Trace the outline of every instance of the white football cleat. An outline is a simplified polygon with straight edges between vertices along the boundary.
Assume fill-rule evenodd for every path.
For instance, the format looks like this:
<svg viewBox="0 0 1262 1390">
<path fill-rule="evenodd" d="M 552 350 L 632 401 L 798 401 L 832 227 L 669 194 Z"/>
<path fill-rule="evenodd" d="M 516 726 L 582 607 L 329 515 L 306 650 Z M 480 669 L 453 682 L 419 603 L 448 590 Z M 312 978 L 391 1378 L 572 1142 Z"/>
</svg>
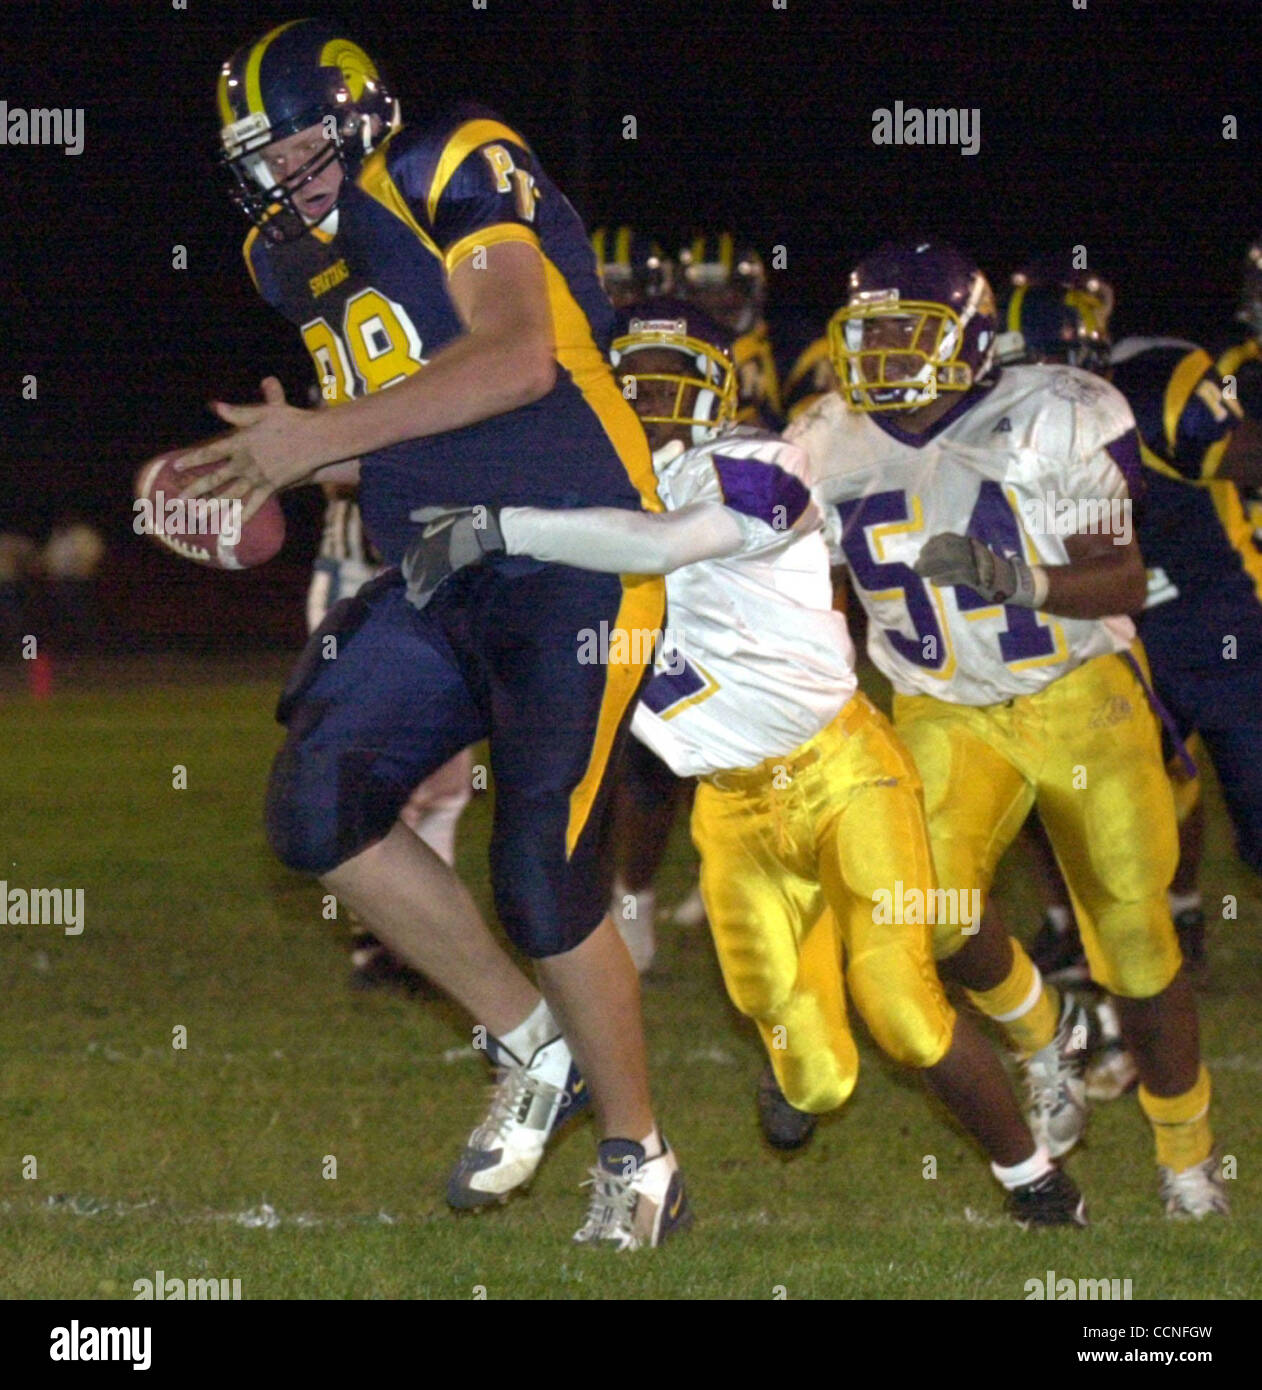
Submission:
<svg viewBox="0 0 1262 1390">
<path fill-rule="evenodd" d="M 1212 1155 L 1201 1163 L 1177 1173 L 1167 1167 L 1159 1167 L 1160 1191 L 1167 1217 L 1178 1220 L 1189 1219 L 1199 1220 L 1209 1214 L 1230 1216 L 1230 1207 L 1216 1155 Z"/>
<path fill-rule="evenodd" d="M 491 1058 L 498 1071 L 487 1115 L 473 1131 L 447 1183 L 447 1201 L 453 1208 L 465 1210 L 507 1200 L 510 1193 L 528 1183 L 535 1174 L 549 1140 L 567 1120 L 586 1106 L 590 1096 L 563 1037 L 559 1036 L 538 1048 L 525 1064 L 496 1039 L 488 1039 Z"/>
<path fill-rule="evenodd" d="M 669 1235 L 687 1228 L 693 1220 L 675 1154 L 663 1137 L 661 1152 L 650 1160 L 641 1144 L 623 1139 L 606 1139 L 599 1144 L 598 1161 L 584 1185 L 592 1188 L 586 1222 L 573 1237 L 575 1243 L 591 1246 L 607 1246 L 621 1252 L 659 1246 Z"/>
<path fill-rule="evenodd" d="M 1091 1057 L 1085 1073 L 1086 1096 L 1089 1101 L 1112 1101 L 1131 1091 L 1138 1083 L 1138 1070 L 1121 1037 L 1120 1023 L 1113 1003 L 1106 998 L 1096 1003 L 1093 1008 L 1098 1036 L 1093 1039 Z"/>
<path fill-rule="evenodd" d="M 1087 1111 L 1084 1075 L 1089 1025 L 1088 1013 L 1075 996 L 1067 992 L 1063 995 L 1060 1021 L 1052 1041 L 1020 1063 L 1026 1079 L 1029 1102 L 1026 1118 L 1036 1142 L 1043 1144 L 1051 1158 L 1058 1158 L 1069 1152 L 1081 1137 L 1086 1125 Z"/>
</svg>

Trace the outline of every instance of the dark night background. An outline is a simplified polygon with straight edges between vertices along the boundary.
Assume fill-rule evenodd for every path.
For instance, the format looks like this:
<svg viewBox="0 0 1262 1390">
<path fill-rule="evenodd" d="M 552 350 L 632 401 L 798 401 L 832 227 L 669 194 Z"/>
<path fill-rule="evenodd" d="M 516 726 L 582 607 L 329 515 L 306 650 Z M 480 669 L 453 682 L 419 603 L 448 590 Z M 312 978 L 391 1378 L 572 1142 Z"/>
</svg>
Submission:
<svg viewBox="0 0 1262 1390">
<path fill-rule="evenodd" d="M 782 12 L 768 0 L 487 0 L 417 0 L 410 4 L 220 3 L 0 3 L 0 95 L 12 107 L 85 107 L 86 150 L 75 158 L 54 147 L 0 147 L 3 359 L 0 363 L 0 528 L 42 536 L 57 516 L 76 511 L 107 531 L 114 582 L 107 627 L 116 642 L 165 612 L 172 641 L 202 627 L 217 640 L 299 638 L 304 567 L 315 542 L 315 498 L 287 497 L 292 536 L 282 559 L 247 575 L 215 575 L 168 556 L 131 532 L 130 478 L 142 458 L 213 432 L 207 398 L 253 399 L 260 376 L 275 369 L 298 400 L 312 372 L 294 332 L 256 299 L 238 252 L 246 228 L 212 175 L 216 69 L 237 45 L 285 19 L 327 12 L 378 59 L 412 123 L 451 97 L 478 97 L 519 127 L 588 222 L 628 220 L 662 236 L 671 250 L 692 225 L 737 228 L 764 251 L 785 245 L 789 269 L 770 274 L 772 303 L 808 306 L 822 319 L 838 303 L 849 262 L 885 236 L 932 231 L 970 249 L 997 282 L 1029 254 L 1081 245 L 1119 289 L 1114 330 L 1201 336 L 1221 330 L 1233 311 L 1242 252 L 1262 224 L 1258 183 L 1262 5 L 1102 0 L 1031 0 L 1015 4 L 790 0 Z M 981 108 L 981 152 L 873 146 L 871 111 L 900 99 L 907 105 Z M 20 399 L 24 374 L 38 376 L 38 401 Z M 188 270 L 171 269 L 173 245 L 187 246 Z M 622 140 L 624 115 L 637 116 L 638 140 Z M 1238 118 L 1238 139 L 1221 138 L 1226 114 Z"/>
</svg>

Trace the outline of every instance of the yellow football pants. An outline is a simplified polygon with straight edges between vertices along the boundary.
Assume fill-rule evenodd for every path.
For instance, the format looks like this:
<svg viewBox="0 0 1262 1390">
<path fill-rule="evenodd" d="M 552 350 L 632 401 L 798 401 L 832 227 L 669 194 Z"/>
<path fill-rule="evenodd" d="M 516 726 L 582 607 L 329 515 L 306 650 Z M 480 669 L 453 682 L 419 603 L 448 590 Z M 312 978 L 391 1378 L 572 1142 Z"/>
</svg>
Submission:
<svg viewBox="0 0 1262 1390">
<path fill-rule="evenodd" d="M 936 871 L 942 887 L 989 892 L 996 865 L 1036 802 L 1070 893 L 1092 977 L 1114 995 L 1149 998 L 1170 984 L 1182 962 L 1165 895 L 1177 863 L 1178 843 L 1172 790 L 1162 760 L 1158 725 L 1136 676 L 1119 655 L 1094 658 L 1035 694 L 983 708 L 950 703 L 928 696 L 894 696 L 894 725 L 913 757 L 922 779 Z M 955 953 L 966 939 L 948 925 L 935 930 L 934 949 L 940 959 Z"/>
<path fill-rule="evenodd" d="M 928 894 L 935 884 L 917 771 L 886 720 L 862 695 L 856 695 L 825 730 L 794 752 L 746 770 L 717 774 L 699 784 L 692 817 L 692 836 L 702 859 L 701 890 L 728 993 L 738 1010 L 756 1020 L 779 1084 L 790 1104 L 814 1114 L 835 1108 L 848 1099 L 857 1078 L 858 1055 L 846 1021 L 845 987 L 877 1043 L 895 1060 L 914 1067 L 934 1066 L 949 1049 L 956 1020 L 933 967 L 930 927 L 919 923 L 878 925 L 874 902 L 897 886 Z"/>
</svg>

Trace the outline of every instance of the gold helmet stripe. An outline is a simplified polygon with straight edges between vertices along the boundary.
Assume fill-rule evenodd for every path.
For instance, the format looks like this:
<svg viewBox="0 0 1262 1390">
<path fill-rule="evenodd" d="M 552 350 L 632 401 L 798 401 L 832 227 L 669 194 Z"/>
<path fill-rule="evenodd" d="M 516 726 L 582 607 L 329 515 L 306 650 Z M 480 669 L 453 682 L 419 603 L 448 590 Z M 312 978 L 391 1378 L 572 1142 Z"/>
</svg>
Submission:
<svg viewBox="0 0 1262 1390">
<path fill-rule="evenodd" d="M 233 110 L 229 96 L 228 84 L 231 74 L 231 62 L 226 60 L 221 69 L 217 86 L 217 99 L 220 117 L 222 126 L 226 127 L 232 124 L 238 118 Z"/>
<path fill-rule="evenodd" d="M 1014 288 L 1008 305 L 1006 327 L 1008 332 L 1021 332 L 1021 313 L 1029 285 L 1023 283 Z"/>
</svg>

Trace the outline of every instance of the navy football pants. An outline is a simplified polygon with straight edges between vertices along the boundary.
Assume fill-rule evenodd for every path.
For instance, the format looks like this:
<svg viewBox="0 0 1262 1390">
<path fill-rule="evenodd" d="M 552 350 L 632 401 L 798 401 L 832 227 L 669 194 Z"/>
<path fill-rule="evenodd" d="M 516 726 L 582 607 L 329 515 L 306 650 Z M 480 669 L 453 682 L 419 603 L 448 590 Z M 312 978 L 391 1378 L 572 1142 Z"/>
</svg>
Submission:
<svg viewBox="0 0 1262 1390">
<path fill-rule="evenodd" d="M 612 776 L 644 677 L 649 643 L 638 639 L 633 663 L 584 663 L 579 656 L 610 647 L 590 637 L 602 628 L 647 633 L 662 627 L 665 583 L 657 578 L 629 580 L 516 558 L 497 557 L 458 574 L 441 587 L 423 613 L 408 605 L 400 572 L 393 569 L 332 609 L 309 640 L 276 711 L 289 735 L 273 766 L 267 797 L 267 828 L 274 851 L 288 867 L 323 875 L 387 835 L 413 787 L 461 749 L 487 737 L 496 799 L 489 865 L 496 909 L 509 938 L 526 953 L 539 958 L 571 950 L 593 931 L 607 911 L 609 887 L 606 822 Z"/>
</svg>

